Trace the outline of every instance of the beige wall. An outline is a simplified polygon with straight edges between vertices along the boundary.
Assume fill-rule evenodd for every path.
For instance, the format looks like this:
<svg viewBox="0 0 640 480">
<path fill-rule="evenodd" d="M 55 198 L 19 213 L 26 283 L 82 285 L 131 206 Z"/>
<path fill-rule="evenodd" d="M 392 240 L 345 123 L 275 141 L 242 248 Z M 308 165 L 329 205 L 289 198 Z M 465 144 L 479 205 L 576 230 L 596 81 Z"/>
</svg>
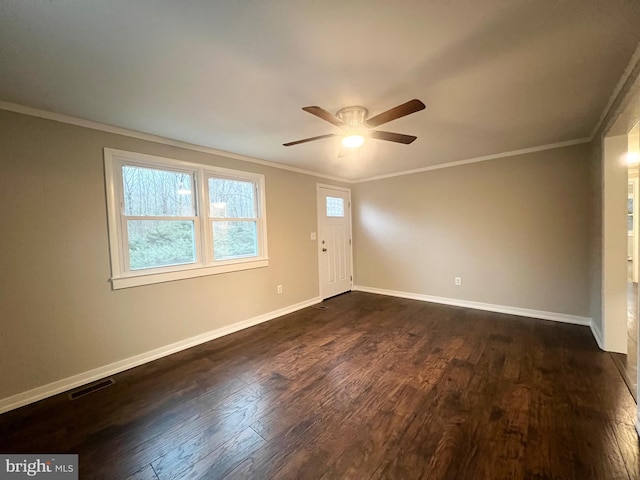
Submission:
<svg viewBox="0 0 640 480">
<path fill-rule="evenodd" d="M 316 231 L 316 182 L 327 180 L 273 168 L 8 112 L 0 111 L 0 215 L 2 222 L 0 241 L 0 399 L 4 398 L 228 325 L 318 297 L 318 278 L 316 242 L 309 240 L 311 232 Z M 265 173 L 270 266 L 265 268 L 112 291 L 108 280 L 110 275 L 103 159 L 103 146 L 256 172 Z M 284 284 L 284 294 L 276 295 L 276 284 Z"/>
<path fill-rule="evenodd" d="M 569 147 L 410 175 L 356 184 L 354 188 L 354 225 L 355 283 L 361 286 L 587 317 L 590 315 L 589 280 L 590 228 L 592 208 L 588 144 Z M 454 276 L 462 276 L 462 286 L 454 286 Z"/>
</svg>

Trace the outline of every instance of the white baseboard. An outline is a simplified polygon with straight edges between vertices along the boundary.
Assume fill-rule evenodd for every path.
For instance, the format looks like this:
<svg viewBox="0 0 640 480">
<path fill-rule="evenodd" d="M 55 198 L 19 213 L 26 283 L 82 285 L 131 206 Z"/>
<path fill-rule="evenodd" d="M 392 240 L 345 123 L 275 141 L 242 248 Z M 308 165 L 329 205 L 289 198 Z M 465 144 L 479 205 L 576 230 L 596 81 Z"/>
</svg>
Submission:
<svg viewBox="0 0 640 480">
<path fill-rule="evenodd" d="M 595 323 L 592 320 L 589 326 L 598 346 L 601 350 L 606 351 L 604 347 L 604 340 L 602 334 L 602 333 Z"/>
<path fill-rule="evenodd" d="M 321 302 L 321 298 L 317 297 L 302 302 L 251 318 L 192 337 L 116 362 L 35 388 L 0 400 L 0 414 L 80 386 L 152 361 L 212 340 L 256 325 L 302 309 Z"/>
<path fill-rule="evenodd" d="M 560 313 L 528 309 L 516 307 L 497 305 L 471 301 L 413 293 L 356 285 L 351 290 L 385 295 L 448 305 L 494 312 L 561 322 L 587 326 L 592 326 L 591 318 Z"/>
</svg>

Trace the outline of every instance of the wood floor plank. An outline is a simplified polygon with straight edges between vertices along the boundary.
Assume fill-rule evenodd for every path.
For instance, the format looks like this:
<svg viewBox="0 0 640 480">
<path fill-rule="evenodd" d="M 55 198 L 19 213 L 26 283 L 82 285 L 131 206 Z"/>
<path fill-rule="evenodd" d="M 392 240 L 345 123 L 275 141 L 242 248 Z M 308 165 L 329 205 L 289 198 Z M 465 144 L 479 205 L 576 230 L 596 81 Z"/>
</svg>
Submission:
<svg viewBox="0 0 640 480">
<path fill-rule="evenodd" d="M 153 469 L 156 473 L 159 480 L 171 480 L 180 478 L 199 479 L 222 478 L 233 470 L 246 458 L 266 442 L 251 428 L 247 427 L 221 444 L 214 436 L 204 433 L 191 439 L 152 463 Z"/>
<path fill-rule="evenodd" d="M 326 479 L 346 479 L 372 478 L 376 470 L 387 454 L 389 446 L 397 442 L 401 433 L 406 427 L 410 419 L 390 412 L 371 415 L 372 420 L 367 420 L 360 423 L 356 421 L 345 422 L 340 433 L 342 437 L 339 443 L 339 455 L 329 462 L 329 466 L 321 478 Z"/>
<path fill-rule="evenodd" d="M 638 452 L 639 444 L 638 434 L 634 425 L 622 424 L 618 424 L 617 428 L 613 429 L 620 451 L 630 479 L 640 479 L 640 459 L 636 452 Z"/>
<path fill-rule="evenodd" d="M 167 454 L 177 446 L 203 433 L 210 438 L 210 442 L 221 444 L 236 435 L 240 429 L 248 427 L 255 419 L 256 413 L 260 407 L 262 393 L 253 387 L 245 385 L 244 389 L 235 392 L 227 397 L 212 398 L 211 392 L 207 392 L 203 397 L 191 401 L 164 416 L 159 417 L 154 425 L 142 431 L 144 435 L 131 435 L 139 431 L 135 429 L 135 421 L 131 429 L 117 428 L 115 435 L 109 430 L 90 436 L 78 451 L 81 458 L 81 464 L 98 464 L 114 475 L 134 471 L 138 465 L 149 463 Z M 111 471 L 112 465 L 117 465 L 117 472 Z"/>
<path fill-rule="evenodd" d="M 0 416 L 0 451 L 30 453 L 79 453 L 82 479 L 253 478 L 454 479 L 640 479 L 638 438 L 635 430 L 636 406 L 610 356 L 600 351 L 586 327 L 356 292 L 323 301 L 323 309 L 308 308 L 115 375 L 116 384 L 71 402 L 62 394 Z"/>
<path fill-rule="evenodd" d="M 154 470 L 150 464 L 144 467 L 138 471 L 127 477 L 126 476 L 126 480 L 159 480 Z"/>
</svg>

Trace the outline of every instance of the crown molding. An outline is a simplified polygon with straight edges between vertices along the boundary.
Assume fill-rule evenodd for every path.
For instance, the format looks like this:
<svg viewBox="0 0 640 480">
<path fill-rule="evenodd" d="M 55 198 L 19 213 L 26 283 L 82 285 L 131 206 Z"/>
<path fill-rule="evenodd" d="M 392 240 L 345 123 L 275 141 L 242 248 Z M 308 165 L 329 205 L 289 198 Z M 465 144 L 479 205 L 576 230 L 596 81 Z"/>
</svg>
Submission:
<svg viewBox="0 0 640 480">
<path fill-rule="evenodd" d="M 234 153 L 164 137 L 102 123 L 63 114 L 48 111 L 0 100 L 0 110 L 4 110 L 72 125 L 90 129 L 129 137 L 198 152 L 210 154 L 288 171 L 345 183 L 352 183 L 352 181 L 340 177 L 332 176 L 308 170 Z"/>
<path fill-rule="evenodd" d="M 640 63 L 640 42 L 635 51 L 631 57 L 627 65 L 609 98 L 599 118 L 590 135 L 589 139 L 593 140 L 599 132 L 602 133 L 601 130 L 606 119 L 609 115 L 614 104 L 633 72 Z"/>
<path fill-rule="evenodd" d="M 89 120 L 4 101 L 0 101 L 0 110 L 4 110 L 95 130 L 129 137 L 198 152 L 216 155 L 251 163 L 330 180 L 350 184 L 360 183 L 454 167 L 497 159 L 542 151 L 590 142 L 592 138 L 581 138 L 528 148 L 477 157 L 393 173 L 359 179 L 348 179 L 290 166 L 278 163 L 181 141 Z"/>
<path fill-rule="evenodd" d="M 503 158 L 537 152 L 559 148 L 591 142 L 591 138 L 586 137 L 534 147 L 511 151 L 494 154 L 451 162 L 425 167 L 388 174 L 370 177 L 353 181 L 353 183 L 360 183 L 407 175 L 441 169 L 465 165 Z"/>
</svg>

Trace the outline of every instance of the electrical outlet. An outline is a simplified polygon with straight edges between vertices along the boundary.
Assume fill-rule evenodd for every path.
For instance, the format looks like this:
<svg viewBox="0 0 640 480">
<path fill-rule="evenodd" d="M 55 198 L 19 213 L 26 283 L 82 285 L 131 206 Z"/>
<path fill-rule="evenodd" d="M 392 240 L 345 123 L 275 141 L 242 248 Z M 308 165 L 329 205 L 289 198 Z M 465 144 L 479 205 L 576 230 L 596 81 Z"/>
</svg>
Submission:
<svg viewBox="0 0 640 480">
<path fill-rule="evenodd" d="M 462 283 L 461 278 L 462 277 L 455 277 L 454 280 L 456 286 L 461 286 Z"/>
<path fill-rule="evenodd" d="M 282 294 L 283 292 L 283 287 L 282 285 L 278 285 L 277 288 L 277 292 L 278 294 Z"/>
<path fill-rule="evenodd" d="M 317 239 L 316 232 L 312 232 L 310 235 L 310 240 L 315 240 Z"/>
</svg>

